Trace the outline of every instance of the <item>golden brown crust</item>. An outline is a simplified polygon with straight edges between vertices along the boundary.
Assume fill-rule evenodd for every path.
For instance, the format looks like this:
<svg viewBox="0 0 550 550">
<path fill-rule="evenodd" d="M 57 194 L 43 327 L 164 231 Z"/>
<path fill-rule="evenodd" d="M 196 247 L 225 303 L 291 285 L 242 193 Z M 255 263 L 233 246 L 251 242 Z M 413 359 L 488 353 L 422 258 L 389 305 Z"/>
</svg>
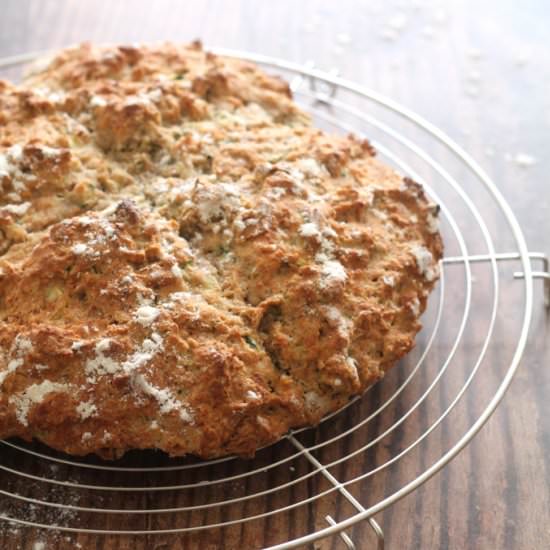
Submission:
<svg viewBox="0 0 550 550">
<path fill-rule="evenodd" d="M 330 136 L 310 126 L 308 117 L 293 104 L 287 85 L 246 62 L 215 57 L 194 44 L 186 47 L 172 46 L 94 48 L 88 45 L 62 52 L 44 70 L 28 78 L 20 88 L 3 82 L 0 92 L 0 437 L 36 438 L 64 452 L 115 457 L 135 448 L 158 448 L 175 455 L 219 456 L 232 453 L 246 455 L 282 436 L 291 427 L 313 424 L 379 379 L 387 369 L 411 349 L 442 252 L 435 207 L 427 201 L 421 187 L 378 162 L 370 145 L 352 136 Z"/>
</svg>

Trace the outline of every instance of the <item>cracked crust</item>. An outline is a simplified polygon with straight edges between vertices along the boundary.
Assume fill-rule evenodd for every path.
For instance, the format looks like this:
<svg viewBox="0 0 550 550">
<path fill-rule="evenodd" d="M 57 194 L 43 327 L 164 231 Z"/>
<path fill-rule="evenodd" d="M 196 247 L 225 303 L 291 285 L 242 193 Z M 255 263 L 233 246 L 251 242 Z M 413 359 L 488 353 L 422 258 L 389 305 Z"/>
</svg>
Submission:
<svg viewBox="0 0 550 550">
<path fill-rule="evenodd" d="M 437 207 L 429 203 L 419 185 L 379 163 L 370 144 L 353 136 L 330 136 L 314 128 L 292 101 L 287 84 L 246 62 L 215 57 L 194 44 L 183 48 L 177 45 L 97 48 L 87 45 L 61 52 L 46 68 L 28 78 L 21 87 L 0 83 L 0 437 L 36 438 L 57 449 L 76 455 L 94 453 L 112 459 L 131 449 L 157 448 L 174 455 L 220 456 L 231 454 L 250 455 L 296 426 L 313 425 L 383 376 L 384 372 L 412 348 L 427 297 L 437 278 L 442 245 L 437 226 Z"/>
</svg>

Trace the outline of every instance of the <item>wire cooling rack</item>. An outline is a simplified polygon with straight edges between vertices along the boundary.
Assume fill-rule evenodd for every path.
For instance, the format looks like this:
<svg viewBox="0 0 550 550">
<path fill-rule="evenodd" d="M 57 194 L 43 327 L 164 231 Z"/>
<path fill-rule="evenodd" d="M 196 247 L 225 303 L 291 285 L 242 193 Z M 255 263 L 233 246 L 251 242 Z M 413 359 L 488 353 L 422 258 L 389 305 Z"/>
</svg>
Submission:
<svg viewBox="0 0 550 550">
<path fill-rule="evenodd" d="M 226 458 L 216 460 L 170 459 L 158 452 L 131 453 L 114 464 L 93 458 L 75 459 L 41 446 L 13 440 L 0 442 L 0 521 L 68 533 L 146 535 L 189 534 L 222 529 L 230 542 L 232 530 L 260 523 L 272 532 L 293 533 L 293 539 L 277 541 L 270 549 L 294 548 L 336 534 L 349 550 L 364 542 L 353 538 L 361 521 L 369 521 L 379 550 L 384 548 L 384 534 L 373 516 L 413 491 L 454 458 L 483 426 L 498 405 L 511 382 L 525 347 L 533 308 L 533 279 L 543 279 L 546 305 L 550 303 L 550 278 L 546 255 L 529 252 L 516 217 L 490 178 L 460 146 L 420 116 L 378 93 L 315 68 L 249 53 L 220 50 L 222 54 L 251 60 L 289 80 L 297 101 L 312 114 L 316 124 L 329 130 L 368 136 L 383 159 L 422 184 L 432 199 L 440 205 L 446 254 L 441 263 L 441 278 L 423 318 L 424 330 L 419 334 L 417 349 L 363 397 L 354 399 L 342 410 L 325 418 L 318 428 L 295 430 L 277 444 L 260 451 L 253 460 Z M 0 70 L 35 60 L 42 52 L 0 60 Z M 532 270 L 531 261 L 541 262 L 540 270 Z"/>
</svg>

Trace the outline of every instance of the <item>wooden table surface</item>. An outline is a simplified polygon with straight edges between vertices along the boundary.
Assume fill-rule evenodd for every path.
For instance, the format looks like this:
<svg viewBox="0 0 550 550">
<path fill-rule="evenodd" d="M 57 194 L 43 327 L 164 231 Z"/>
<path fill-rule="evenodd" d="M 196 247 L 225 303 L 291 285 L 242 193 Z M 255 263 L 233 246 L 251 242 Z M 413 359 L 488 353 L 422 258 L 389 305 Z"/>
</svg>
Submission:
<svg viewBox="0 0 550 550">
<path fill-rule="evenodd" d="M 313 60 L 320 68 L 338 68 L 341 75 L 401 102 L 443 129 L 477 159 L 497 185 L 518 218 L 530 250 L 548 252 L 549 210 L 550 59 L 547 36 L 550 23 L 550 8 L 546 2 L 531 0 L 522 2 L 487 0 L 482 2 L 378 1 L 208 1 L 3 0 L 0 21 L 0 56 L 64 46 L 84 40 L 101 42 L 188 41 L 199 36 L 207 47 L 223 47 L 266 54 L 298 62 Z M 550 356 L 545 342 L 549 324 L 542 302 L 542 284 L 536 280 L 532 324 L 524 357 L 512 386 L 488 424 L 455 460 L 420 488 L 375 516 L 385 533 L 387 549 L 550 549 L 550 460 Z M 353 511 L 333 493 L 325 501 L 301 507 L 287 515 L 196 535 L 141 536 L 54 536 L 31 528 L 1 527 L 0 547 L 7 550 L 61 548 L 110 549 L 259 548 L 326 526 L 324 516 L 329 513 L 342 520 Z M 354 496 L 367 506 L 416 477 L 458 439 L 487 403 L 506 370 L 517 341 L 517 325 L 524 302 L 520 281 L 513 281 L 511 269 L 502 269 L 504 293 L 482 378 L 471 387 L 453 419 L 438 429 L 413 457 L 369 482 L 349 486 Z M 457 391 L 453 379 L 438 386 L 433 403 L 412 416 L 402 431 L 355 459 L 330 471 L 345 481 L 386 461 L 409 443 L 409 434 L 421 434 Z M 454 375 L 463 381 L 483 341 L 477 336 L 487 328 L 487 276 L 482 270 L 476 275 L 471 320 L 457 355 Z M 445 309 L 444 326 L 425 374 L 364 435 L 370 440 L 401 415 L 437 373 L 438 359 L 449 348 L 454 328 Z M 385 399 L 407 373 L 408 361 L 369 393 L 363 403 L 317 432 L 299 436 L 307 445 L 334 436 Z M 318 475 L 297 486 L 291 495 L 277 496 L 221 512 L 220 521 L 290 503 L 330 488 Z M 234 491 L 259 490 L 308 470 L 307 462 L 300 462 Z M 487 215 L 500 252 L 506 252 L 513 240 L 505 236 L 504 221 L 491 213 L 475 189 L 468 192 Z M 365 522 L 347 531 L 359 548 L 374 548 L 374 536 Z M 29 483 L 1 474 L 0 487 L 34 496 Z M 258 462 L 265 465 L 290 452 L 286 443 L 261 453 Z M 334 446 L 317 455 L 324 464 L 359 446 L 353 440 L 345 450 Z M 315 543 L 312 548 L 345 548 L 338 536 Z M 139 527 L 140 523 L 118 517 L 104 519 L 108 526 Z M 177 520 L 153 518 L 145 523 L 151 528 L 178 526 Z M 217 476 L 242 471 L 251 464 L 221 465 Z M 163 505 L 163 496 L 138 498 L 133 505 Z M 217 519 L 209 514 L 184 520 L 190 525 Z M 8 500 L 0 500 L 0 512 L 9 513 Z M 451 293 L 446 308 L 460 307 Z M 208 496 L 195 495 L 192 502 L 207 502 Z M 475 253 L 477 236 L 467 235 Z M 427 341 L 421 336 L 415 358 Z M 449 276 L 448 289 L 460 283 Z"/>
</svg>

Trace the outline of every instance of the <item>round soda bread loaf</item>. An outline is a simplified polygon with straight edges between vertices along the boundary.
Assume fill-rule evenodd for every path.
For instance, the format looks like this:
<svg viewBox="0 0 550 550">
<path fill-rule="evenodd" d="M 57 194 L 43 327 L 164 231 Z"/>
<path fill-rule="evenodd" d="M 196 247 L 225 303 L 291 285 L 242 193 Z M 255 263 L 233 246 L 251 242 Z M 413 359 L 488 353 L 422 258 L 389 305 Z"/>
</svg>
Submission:
<svg viewBox="0 0 550 550">
<path fill-rule="evenodd" d="M 352 136 L 329 135 L 311 126 L 309 117 L 293 103 L 287 84 L 247 62 L 213 56 L 196 43 L 186 46 L 80 47 L 64 50 L 19 86 L 0 82 L 0 437 L 35 438 L 54 448 L 77 456 L 92 453 L 115 459 L 131 449 L 159 449 L 175 456 L 190 454 L 205 457 L 248 454 L 282 437 L 290 428 L 314 424 L 371 385 L 412 348 L 426 300 L 437 279 L 442 246 L 437 224 L 437 207 L 426 199 L 421 186 L 380 163 L 369 143 Z"/>
</svg>

